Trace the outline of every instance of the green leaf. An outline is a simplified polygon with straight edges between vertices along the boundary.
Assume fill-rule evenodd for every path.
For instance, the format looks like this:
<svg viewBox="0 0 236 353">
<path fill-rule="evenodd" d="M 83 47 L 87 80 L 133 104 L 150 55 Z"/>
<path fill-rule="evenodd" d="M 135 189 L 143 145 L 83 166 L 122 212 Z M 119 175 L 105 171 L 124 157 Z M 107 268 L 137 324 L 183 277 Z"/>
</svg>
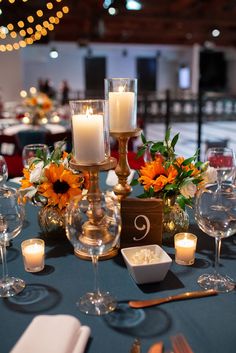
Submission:
<svg viewBox="0 0 236 353">
<path fill-rule="evenodd" d="M 138 180 L 137 179 L 133 179 L 130 184 L 131 186 L 135 186 L 139 184 Z"/>
<path fill-rule="evenodd" d="M 143 144 L 147 144 L 145 143 L 147 142 L 145 137 L 143 133 L 141 133 L 141 139 Z"/>
<path fill-rule="evenodd" d="M 168 128 L 165 135 L 165 141 L 168 142 L 170 138 L 170 134 L 171 128 Z"/>
<path fill-rule="evenodd" d="M 171 145 L 174 150 L 174 148 L 179 138 L 179 133 L 177 133 L 173 138 L 171 142 Z"/>
<path fill-rule="evenodd" d="M 147 147 L 143 146 L 139 148 L 136 155 L 137 157 L 138 158 L 143 156 L 146 151 L 146 148 Z"/>
<path fill-rule="evenodd" d="M 194 157 L 191 157 L 185 160 L 184 161 L 182 164 L 184 166 L 188 165 L 193 162 L 196 158 L 196 156 L 192 156 Z"/>
</svg>

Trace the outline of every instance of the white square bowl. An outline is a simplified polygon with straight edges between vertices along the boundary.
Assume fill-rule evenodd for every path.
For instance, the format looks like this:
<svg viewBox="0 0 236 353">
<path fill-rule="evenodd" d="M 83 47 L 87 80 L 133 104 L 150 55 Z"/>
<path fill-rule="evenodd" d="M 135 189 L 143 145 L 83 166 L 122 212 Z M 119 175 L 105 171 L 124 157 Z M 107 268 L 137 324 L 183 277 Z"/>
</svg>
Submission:
<svg viewBox="0 0 236 353">
<path fill-rule="evenodd" d="M 172 260 L 168 254 L 159 246 L 154 244 L 155 245 L 149 245 L 133 247 L 125 248 L 121 249 L 121 252 L 129 272 L 132 277 L 137 284 L 142 284 L 149 283 L 158 282 L 162 281 L 165 277 L 171 265 Z M 133 255 L 140 251 L 142 249 L 148 249 L 154 252 L 158 257 L 158 261 L 154 263 L 140 264 L 136 264 L 132 263 L 132 259 Z"/>
</svg>

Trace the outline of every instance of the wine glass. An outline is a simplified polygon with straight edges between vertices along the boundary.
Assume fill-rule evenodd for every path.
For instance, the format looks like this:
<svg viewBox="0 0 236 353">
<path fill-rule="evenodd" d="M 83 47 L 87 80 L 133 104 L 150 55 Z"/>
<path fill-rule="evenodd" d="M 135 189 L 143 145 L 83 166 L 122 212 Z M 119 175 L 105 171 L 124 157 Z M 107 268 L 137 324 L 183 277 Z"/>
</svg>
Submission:
<svg viewBox="0 0 236 353">
<path fill-rule="evenodd" d="M 45 144 L 27 144 L 29 145 L 25 145 L 22 152 L 22 158 L 23 164 L 25 168 L 28 168 L 30 165 L 38 155 L 43 153 L 43 156 L 48 156 L 50 152 L 49 149 L 49 147 Z"/>
<path fill-rule="evenodd" d="M 4 186 L 8 178 L 8 169 L 7 164 L 5 159 L 1 154 L 0 156 L 0 187 Z"/>
<path fill-rule="evenodd" d="M 115 198 L 115 194 L 111 193 L 89 193 L 82 198 L 79 196 L 74 198 L 67 207 L 66 218 L 66 234 L 68 238 L 73 245 L 75 250 L 81 250 L 91 256 L 92 263 L 94 268 L 94 291 L 87 293 L 80 298 L 77 304 L 80 310 L 86 314 L 101 315 L 111 312 L 116 308 L 116 301 L 112 295 L 108 292 L 101 292 L 99 288 L 98 273 L 98 262 L 99 256 L 106 253 L 117 245 L 119 239 L 121 227 L 120 210 L 118 202 Z"/>
<path fill-rule="evenodd" d="M 13 239 L 19 234 L 22 229 L 24 216 L 24 209 L 22 205 L 18 203 L 18 194 L 15 189 L 6 187 L 0 189 L 0 249 L 2 261 L 2 277 L 0 280 L 0 297 L 8 297 L 13 296 L 18 293 L 22 291 L 25 287 L 25 282 L 21 279 L 8 276 L 6 253 L 6 246 L 9 240 Z"/>
<path fill-rule="evenodd" d="M 235 287 L 235 282 L 229 277 L 218 273 L 221 245 L 221 239 L 231 236 L 236 232 L 236 187 L 230 183 L 222 183 L 219 189 L 217 184 L 208 185 L 204 188 L 200 189 L 196 196 L 195 211 L 195 218 L 201 230 L 210 236 L 215 238 L 215 270 L 213 274 L 204 274 L 199 277 L 198 284 L 205 289 L 215 289 L 220 292 L 227 292 L 233 290 Z"/>
<path fill-rule="evenodd" d="M 232 149 L 227 147 L 212 147 L 214 148 L 209 148 L 206 153 L 206 158 L 209 162 L 209 165 L 215 168 L 217 172 L 217 178 L 218 188 L 220 187 L 221 183 L 229 179 L 233 176 L 234 172 L 234 168 L 235 164 L 234 159 L 234 153 Z"/>
</svg>

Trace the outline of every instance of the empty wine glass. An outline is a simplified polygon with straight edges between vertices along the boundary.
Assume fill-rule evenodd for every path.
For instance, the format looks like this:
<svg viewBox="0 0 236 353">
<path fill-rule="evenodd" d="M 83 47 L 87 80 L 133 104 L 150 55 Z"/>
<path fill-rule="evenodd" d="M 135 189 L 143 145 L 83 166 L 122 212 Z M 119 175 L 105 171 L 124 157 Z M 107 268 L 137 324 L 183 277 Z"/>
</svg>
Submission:
<svg viewBox="0 0 236 353">
<path fill-rule="evenodd" d="M 87 293 L 80 298 L 77 304 L 80 310 L 87 314 L 98 315 L 102 315 L 114 310 L 116 307 L 116 301 L 109 292 L 101 292 L 99 288 L 98 279 L 98 259 L 100 255 L 106 253 L 118 244 L 121 226 L 119 205 L 117 201 L 112 195 L 112 193 L 106 194 L 101 193 L 95 194 L 89 193 L 82 198 L 80 197 L 75 197 L 70 203 L 67 208 L 66 217 L 66 233 L 68 238 L 73 245 L 75 250 L 81 250 L 91 256 L 92 262 L 94 269 L 94 292 Z"/>
<path fill-rule="evenodd" d="M 195 211 L 195 218 L 200 229 L 210 236 L 215 238 L 215 269 L 214 274 L 204 274 L 199 277 L 198 281 L 199 285 L 205 289 L 215 289 L 220 292 L 227 292 L 233 290 L 235 287 L 235 282 L 230 277 L 222 275 L 218 273 L 221 245 L 221 239 L 231 236 L 236 232 L 236 189 L 234 185 L 229 183 L 222 183 L 220 188 L 216 185 L 218 184 L 208 185 L 204 188 L 200 189 L 196 196 Z"/>
<path fill-rule="evenodd" d="M 24 209 L 22 205 L 18 203 L 18 195 L 15 189 L 9 188 L 0 188 L 0 249 L 2 261 L 2 277 L 0 280 L 0 297 L 8 297 L 13 296 L 18 293 L 22 291 L 25 287 L 25 282 L 21 279 L 8 276 L 6 253 L 6 246 L 9 240 L 13 239 L 19 234 L 22 229 L 24 216 Z"/>
<path fill-rule="evenodd" d="M 23 164 L 25 168 L 28 168 L 35 158 L 40 155 L 43 154 L 45 157 L 49 155 L 50 151 L 49 152 L 49 147 L 45 144 L 31 144 L 24 146 L 22 153 L 22 158 Z"/>
<path fill-rule="evenodd" d="M 8 178 L 8 169 L 7 164 L 5 159 L 1 154 L 0 156 L 0 187 L 4 186 Z"/>
<path fill-rule="evenodd" d="M 234 160 L 234 152 L 231 148 L 225 147 L 212 147 L 214 148 L 209 148 L 206 153 L 206 158 L 209 162 L 209 165 L 215 168 L 217 172 L 217 178 L 218 188 L 220 187 L 221 183 L 229 179 L 233 176 L 234 172 L 235 163 Z"/>
</svg>

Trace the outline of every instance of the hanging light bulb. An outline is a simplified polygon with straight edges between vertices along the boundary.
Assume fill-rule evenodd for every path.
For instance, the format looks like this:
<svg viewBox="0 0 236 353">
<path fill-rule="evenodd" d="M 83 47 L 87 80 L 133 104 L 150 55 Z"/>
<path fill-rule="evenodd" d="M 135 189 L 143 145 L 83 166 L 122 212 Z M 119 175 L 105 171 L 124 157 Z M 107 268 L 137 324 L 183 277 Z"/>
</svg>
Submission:
<svg viewBox="0 0 236 353">
<path fill-rule="evenodd" d="M 56 59 L 58 56 L 59 55 L 57 49 L 55 48 L 53 48 L 51 49 L 49 54 L 52 59 Z"/>
</svg>

